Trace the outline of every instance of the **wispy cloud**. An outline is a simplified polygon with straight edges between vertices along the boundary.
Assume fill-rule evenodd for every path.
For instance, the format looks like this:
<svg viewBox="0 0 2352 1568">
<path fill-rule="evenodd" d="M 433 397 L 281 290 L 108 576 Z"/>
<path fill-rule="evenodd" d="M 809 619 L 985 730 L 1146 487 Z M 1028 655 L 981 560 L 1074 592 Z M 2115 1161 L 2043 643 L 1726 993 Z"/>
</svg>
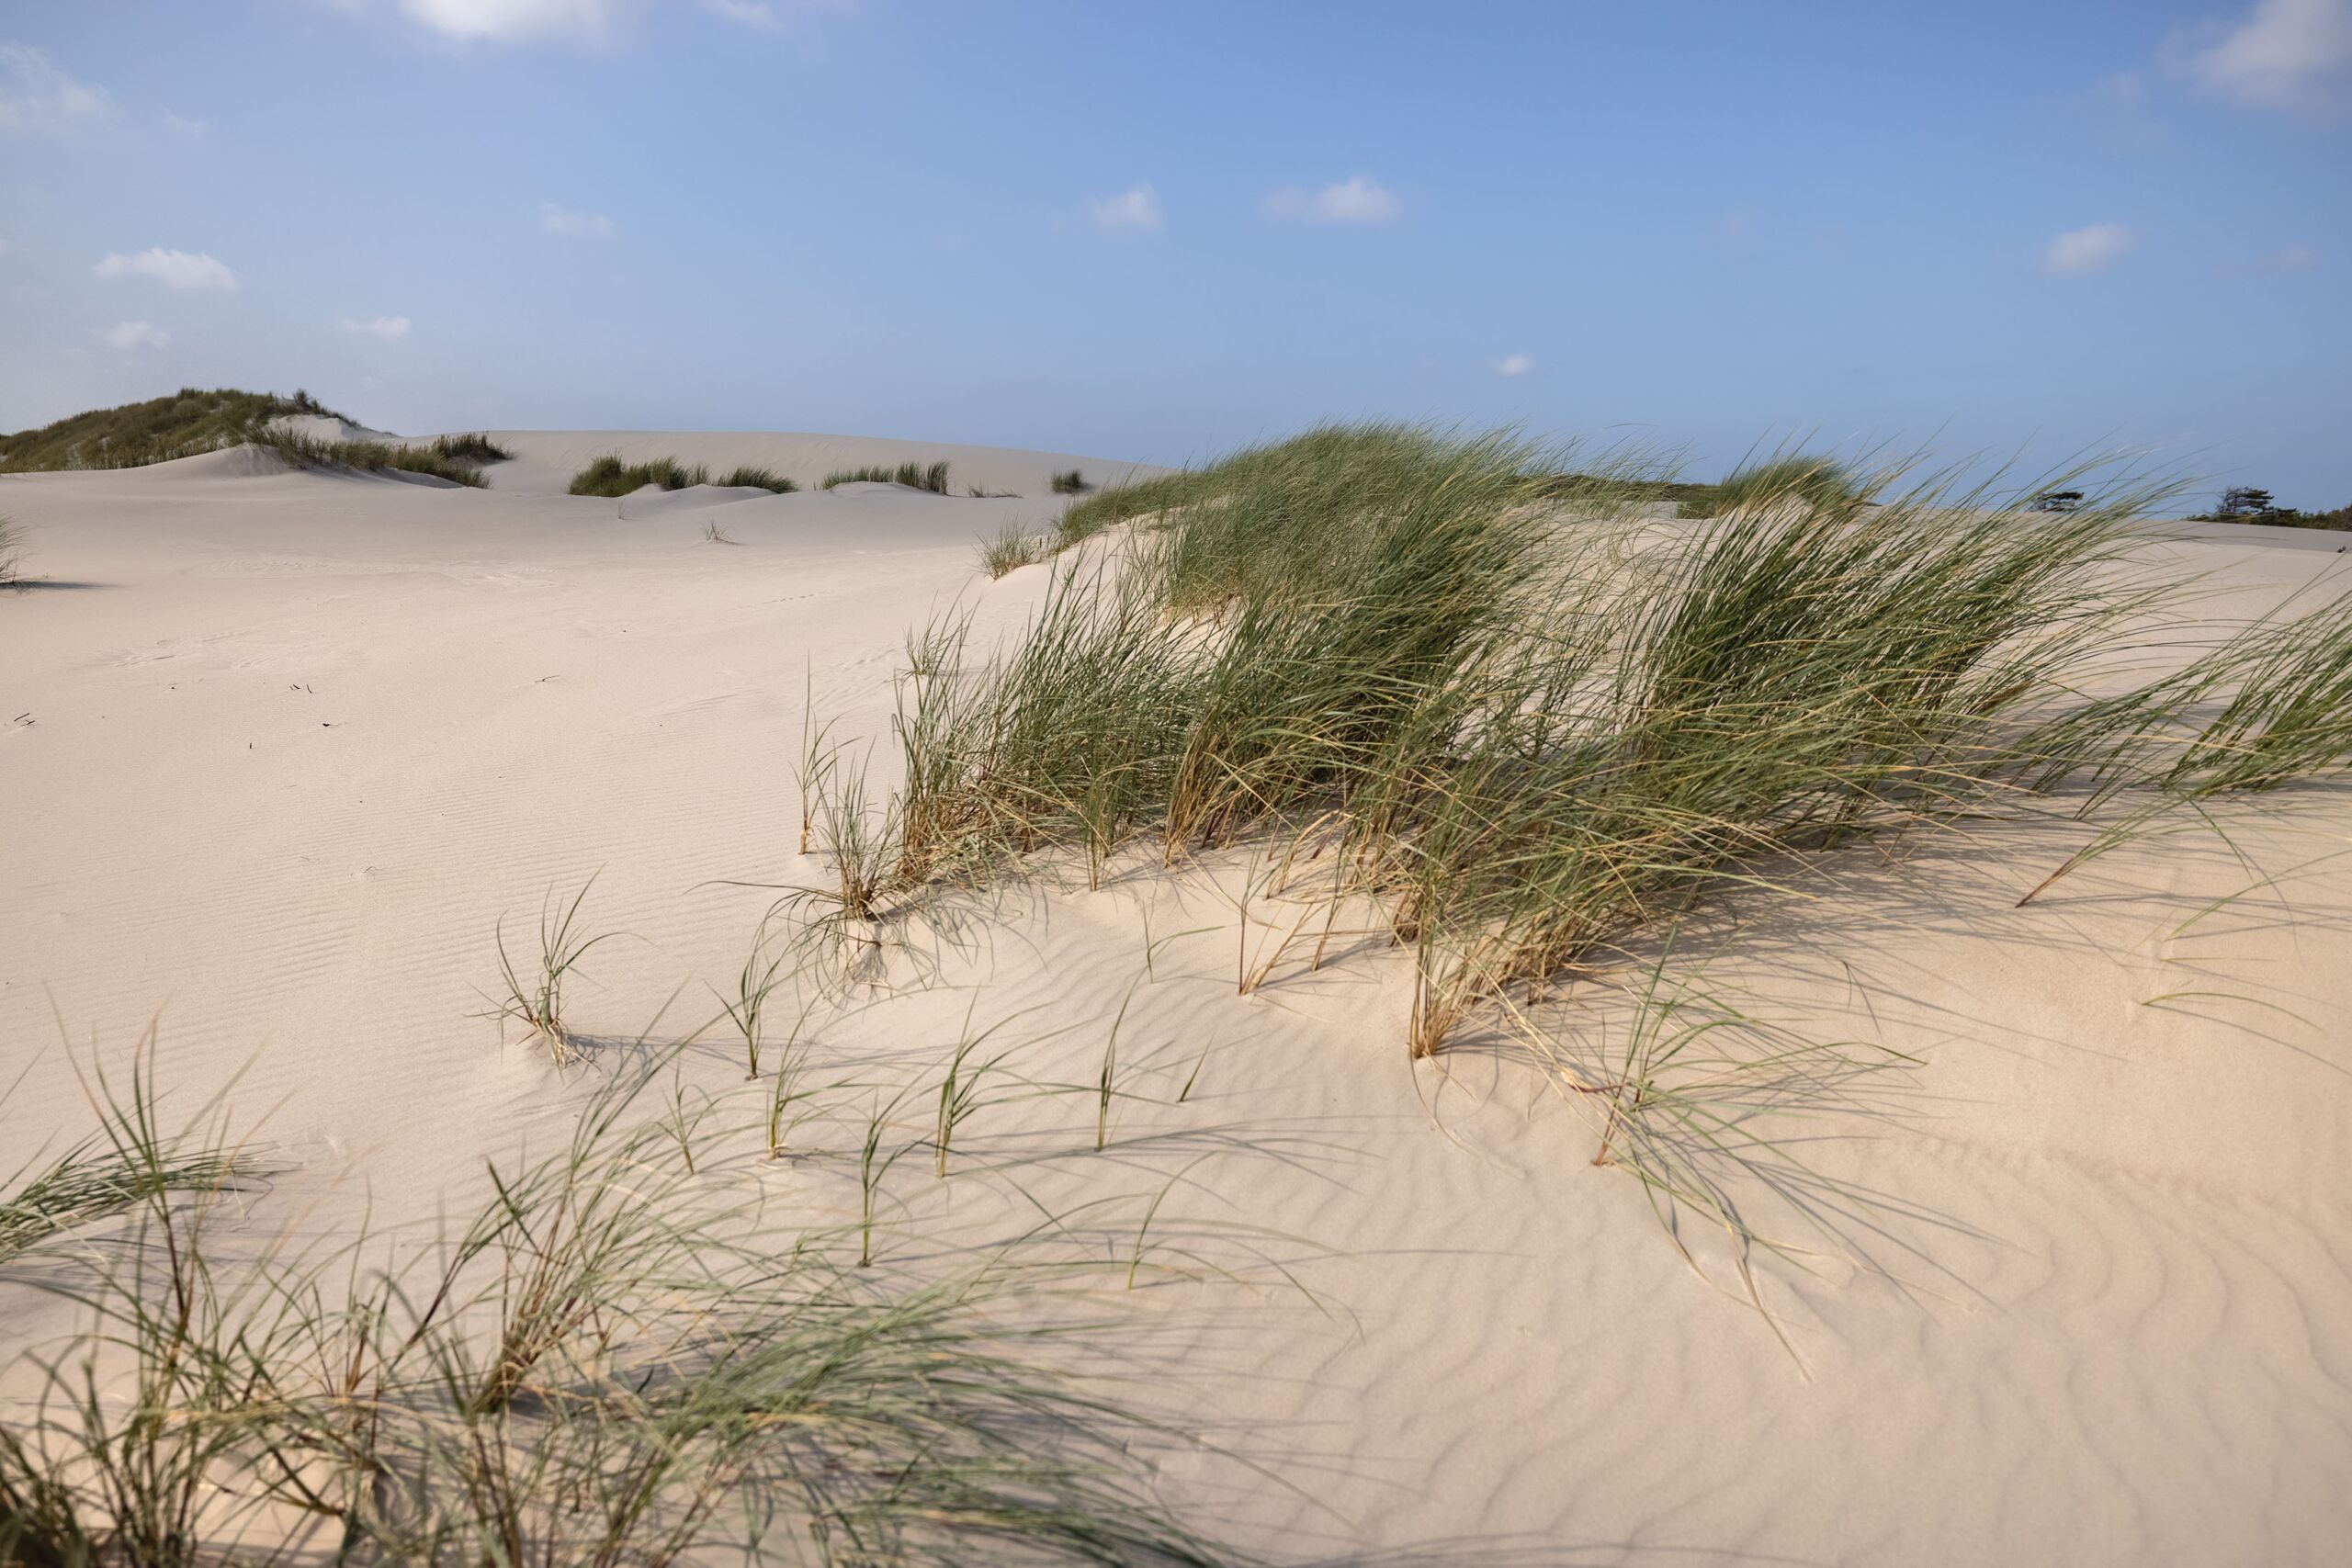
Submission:
<svg viewBox="0 0 2352 1568">
<path fill-rule="evenodd" d="M 783 23 L 775 7 L 764 0 L 700 0 L 704 9 L 728 21 L 763 30 L 778 30 Z"/>
<path fill-rule="evenodd" d="M 2290 276 L 2315 271 L 2320 264 L 2320 254 L 2316 247 L 2307 244 L 2292 244 L 2265 256 L 2259 264 L 2260 270 L 2271 276 Z"/>
<path fill-rule="evenodd" d="M 2176 40 L 2187 73 L 2208 90 L 2254 107 L 2307 114 L 2331 115 L 2352 111 L 2352 0 L 2259 0 L 2239 23 Z"/>
<path fill-rule="evenodd" d="M 37 49 L 18 42 L 0 41 L 0 130 L 57 130 L 106 114 L 108 100 L 103 91 L 78 82 Z"/>
<path fill-rule="evenodd" d="M 402 14 L 418 25 L 452 39 L 471 41 L 513 41 L 537 39 L 564 39 L 594 42 L 609 37 L 627 7 L 616 0 L 399 0 Z"/>
<path fill-rule="evenodd" d="M 2126 225 L 2102 222 L 2064 232 L 2050 243 L 2043 259 L 2043 269 L 2052 276 L 2078 276 L 2108 272 L 2137 243 L 2137 235 Z"/>
<path fill-rule="evenodd" d="M 108 346 L 126 352 L 142 348 L 162 348 L 169 342 L 168 334 L 143 321 L 126 320 L 102 332 L 99 336 Z"/>
<path fill-rule="evenodd" d="M 1295 186 L 1283 187 L 1269 194 L 1262 205 L 1270 216 L 1325 222 L 1378 222 L 1391 220 L 1401 213 L 1401 203 L 1389 190 L 1367 175 L 1358 175 L 1312 192 Z"/>
<path fill-rule="evenodd" d="M 205 290 L 233 291 L 237 285 L 232 269 L 210 255 L 157 247 L 133 254 L 111 253 L 101 259 L 92 270 L 95 276 L 107 279 L 141 276 L 159 281 L 176 290 Z"/>
<path fill-rule="evenodd" d="M 1162 208 L 1153 185 L 1143 181 L 1116 196 L 1093 201 L 1091 206 L 1091 220 L 1100 231 L 1114 234 L 1155 231 L 1161 227 L 1163 220 Z"/>
<path fill-rule="evenodd" d="M 616 233 L 617 226 L 612 219 L 601 214 L 568 209 L 555 203 L 541 203 L 537 210 L 541 228 L 547 232 L 570 237 L 606 237 Z"/>
<path fill-rule="evenodd" d="M 371 337 L 387 344 L 397 342 L 410 335 L 413 323 L 404 316 L 380 316 L 370 318 L 356 318 L 346 316 L 340 318 L 339 324 L 344 332 L 352 335 Z"/>
<path fill-rule="evenodd" d="M 1523 353 L 1517 353 L 1506 356 L 1495 364 L 1493 367 L 1496 373 L 1506 378 L 1519 378 L 1530 373 L 1535 367 L 1535 362 L 1532 356 Z"/>
<path fill-rule="evenodd" d="M 209 130 L 207 122 L 200 118 L 184 117 L 168 110 L 162 110 L 159 117 L 160 121 L 168 132 L 187 140 L 199 140 L 207 134 Z"/>
</svg>

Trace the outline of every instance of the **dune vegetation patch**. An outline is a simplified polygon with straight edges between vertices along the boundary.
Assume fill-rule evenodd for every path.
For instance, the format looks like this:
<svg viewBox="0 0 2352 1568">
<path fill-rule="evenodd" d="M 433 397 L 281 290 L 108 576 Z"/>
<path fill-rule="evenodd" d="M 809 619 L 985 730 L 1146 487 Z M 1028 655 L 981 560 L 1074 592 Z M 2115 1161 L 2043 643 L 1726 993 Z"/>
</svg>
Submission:
<svg viewBox="0 0 2352 1568">
<path fill-rule="evenodd" d="M 477 464 L 510 460 L 514 453 L 480 431 L 437 435 L 428 445 L 432 451 L 444 457 Z"/>
<path fill-rule="evenodd" d="M 1035 1312 L 1072 1266 L 1036 1266 L 1009 1251 L 913 1278 L 869 1270 L 874 1225 L 777 1224 L 776 1200 L 736 1148 L 752 1129 L 654 1102 L 654 1073 L 617 1068 L 549 1153 L 492 1160 L 487 1191 L 452 1214 L 437 1245 L 401 1245 L 389 1234 L 254 1244 L 255 1219 L 267 1224 L 266 1177 L 212 1119 L 188 1135 L 165 1133 L 146 1050 L 93 1142 L 0 1184 L 0 1260 L 74 1309 L 79 1325 L 61 1342 L 15 1349 L 7 1372 L 25 1395 L 0 1423 L 0 1551 L 12 1565 L 278 1561 L 309 1544 L 342 1562 L 664 1564 L 725 1555 L 815 1563 L 1208 1565 L 1229 1559 L 1154 1500 L 1137 1449 L 1167 1436 L 1073 1372 L 1103 1314 Z"/>
<path fill-rule="evenodd" d="M 2196 625 L 2183 588 L 2139 562 L 2164 486 L 2067 474 L 2090 498 L 2063 516 L 2030 510 L 2050 480 L 2012 494 L 1944 472 L 1778 463 L 1742 477 L 1717 517 L 1658 525 L 1626 511 L 1656 477 L 1624 456 L 1552 450 L 1516 438 L 1372 424 L 1332 428 L 1080 501 L 1061 519 L 1064 547 L 1129 521 L 1125 536 L 1066 553 L 1025 635 L 983 652 L 954 614 L 911 636 L 882 794 L 821 746 L 803 764 L 804 820 L 867 917 L 1072 857 L 1095 883 L 1115 854 L 1142 844 L 1170 867 L 1222 852 L 1248 852 L 1287 933 L 1241 982 L 1245 989 L 1369 939 L 1409 956 L 1412 988 L 1404 1054 L 1423 1058 L 1464 1037 L 1517 1039 L 1541 1051 L 1536 1006 L 1571 982 L 1619 975 L 1690 914 L 1729 894 L 1802 896 L 1803 869 L 1835 849 L 1931 825 L 2079 817 L 2115 836 L 2344 768 L 2352 755 L 2352 595 L 2252 627 L 2213 627 L 2183 663 L 2178 632 L 2148 637 L 2151 613 Z M 1754 1141 L 1739 1107 L 1697 1107 L 1647 1055 L 1605 1074 L 1566 1066 L 1546 1056 L 1615 1130 L 1603 1156 L 1738 1232 L 1738 1217 L 1688 1172 L 1692 1146 Z M 1659 1064 L 1697 1060 L 1676 1023 L 1647 1035 Z M 2018 868 L 2021 890 L 2052 868 Z"/>
<path fill-rule="evenodd" d="M 207 389 L 187 388 L 166 397 L 76 414 L 37 429 L 0 437 L 0 471 L 45 471 L 137 467 L 209 452 L 250 442 L 272 423 L 297 416 L 344 418 L 302 389 L 289 397 L 227 389 Z"/>
<path fill-rule="evenodd" d="M 871 465 L 829 472 L 820 488 L 831 490 L 845 483 L 866 482 L 892 483 L 944 495 L 949 493 L 949 463 L 943 459 L 926 464 L 911 461 L 895 465 Z"/>
<path fill-rule="evenodd" d="M 991 579 L 1000 579 L 1015 570 L 1052 558 L 1056 547 L 1052 536 L 1035 531 L 1017 520 L 1007 522 L 995 536 L 980 539 L 980 565 Z"/>
<path fill-rule="evenodd" d="M 471 488 L 482 488 L 486 480 L 479 463 L 442 451 L 437 443 L 417 446 L 369 441 L 332 441 L 301 434 L 281 425 L 272 425 L 252 433 L 252 443 L 275 452 L 289 465 L 298 468 L 337 467 L 374 473 L 392 470 L 428 476 Z"/>
<path fill-rule="evenodd" d="M 799 488 L 797 481 L 765 467 L 744 465 L 729 470 L 716 481 L 718 486 L 731 488 L 759 488 L 779 494 L 796 492 Z"/>
<path fill-rule="evenodd" d="M 622 498 L 652 484 L 668 492 L 711 482 L 707 465 L 684 465 L 670 456 L 634 464 L 626 463 L 616 453 L 598 457 L 575 475 L 568 487 L 568 494 Z"/>
<path fill-rule="evenodd" d="M 5 516 L 0 516 L 0 586 L 14 583 L 20 578 L 25 536 L 22 525 Z"/>
</svg>

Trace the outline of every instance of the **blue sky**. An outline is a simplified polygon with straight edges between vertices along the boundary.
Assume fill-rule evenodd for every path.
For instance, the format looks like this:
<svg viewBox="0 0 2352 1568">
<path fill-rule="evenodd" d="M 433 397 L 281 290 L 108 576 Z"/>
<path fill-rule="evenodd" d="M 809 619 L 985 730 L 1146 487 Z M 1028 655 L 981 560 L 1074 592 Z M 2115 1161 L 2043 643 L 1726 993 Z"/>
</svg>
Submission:
<svg viewBox="0 0 2352 1568">
<path fill-rule="evenodd" d="M 1685 451 L 1700 478 L 1790 433 L 2050 460 L 2111 446 L 2310 507 L 2352 502 L 2352 0 L 1914 4 L 925 4 L 888 0 L 11 0 L 0 25 L 0 429 L 191 384 L 308 389 L 363 421 L 406 432 L 467 426 L 818 429 L 1180 460 L 1331 417 L 1393 415 L 1645 440 Z"/>
</svg>

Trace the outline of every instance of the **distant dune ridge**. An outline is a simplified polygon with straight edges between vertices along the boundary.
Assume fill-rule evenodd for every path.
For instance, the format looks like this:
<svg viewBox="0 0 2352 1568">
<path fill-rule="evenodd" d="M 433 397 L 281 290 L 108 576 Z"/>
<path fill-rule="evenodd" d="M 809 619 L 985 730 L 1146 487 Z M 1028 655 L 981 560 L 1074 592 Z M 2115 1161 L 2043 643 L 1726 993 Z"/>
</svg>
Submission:
<svg viewBox="0 0 2352 1568">
<path fill-rule="evenodd" d="M 385 1398 L 385 1466 L 455 1498 L 469 1460 L 433 1434 L 462 1427 L 586 1474 L 653 1430 L 636 1388 L 686 1431 L 650 1494 L 698 1562 L 741 1551 L 731 1504 L 797 1462 L 841 1481 L 906 1562 L 994 1561 L 1002 1541 L 949 1522 L 986 1486 L 1053 1560 L 1131 1562 L 2329 1563 L 2352 1534 L 2352 801 L 2343 774 L 2342 540 L 2325 530 L 2116 521 L 2084 592 L 2138 584 L 2156 608 L 2099 624 L 2110 697 L 2255 625 L 2315 629 L 2121 720 L 2201 758 L 2177 787 L 2196 805 L 2103 837 L 2074 815 L 2108 784 L 2079 775 L 2023 805 L 1856 843 L 1831 813 L 1703 888 L 1644 880 L 1665 854 L 1628 857 L 1607 947 L 1460 987 L 1449 1030 L 1427 1031 L 1437 898 L 1398 899 L 1408 859 L 1327 905 L 1313 891 L 1346 856 L 1437 855 L 1443 824 L 1351 839 L 1361 793 L 1292 838 L 1223 828 L 1299 782 L 1283 748 L 1311 727 L 1336 771 L 1399 740 L 1324 676 L 1398 669 L 1439 611 L 1407 590 L 1333 662 L 1316 615 L 1427 541 L 1346 495 L 1305 505 L 1295 454 L 1185 474 L 1091 456 L 798 434 L 481 431 L 480 485 L 415 483 L 220 440 L 254 416 L 318 446 L 424 447 L 333 413 L 197 395 L 134 422 L 157 463 L 99 469 L 96 423 L 18 447 L 84 470 L 0 474 L 27 586 L 0 593 L 0 762 L 14 829 L 0 882 L 0 1120 L 51 1145 L 0 1165 L 0 1421 L 33 1432 L 34 1362 L 83 1318 L 8 1260 L 129 1224 L 216 1248 L 223 1280 L 348 1240 L 485 1227 L 481 1340 L 435 1318 L 418 1341 L 480 1375 Z M 1538 564 L 1564 536 L 1627 561 L 1703 561 L 1724 491 L 1593 465 L 1526 473 L 1458 459 Z M 1741 638 L 1790 605 L 1765 593 L 1739 615 L 1625 623 L 1689 679 L 1627 705 L 1741 722 L 1818 671 L 1801 637 Z M 130 1100 L 136 1059 L 177 1143 L 140 1195 L 27 1201 L 28 1179 L 100 1130 L 85 1075 Z M 1808 471 L 1741 498 L 1758 565 L 1794 581 L 1894 495 Z M 525 1314 L 494 1282 L 544 1262 L 560 1217 L 604 1205 L 647 1220 L 581 1268 L 616 1309 L 593 1327 Z M 880 1344 L 785 1455 L 776 1371 L 846 1343 Z M 1265 711 L 1269 692 L 1302 702 L 1294 728 L 1185 771 L 1150 736 Z M 1461 660 L 1465 688 L 1595 711 L 1605 684 L 1495 656 Z M 1430 761 L 1462 802 L 1508 797 L 1514 759 L 1464 747 Z M 1944 789 L 1987 732 L 1964 729 L 1869 784 Z M 1477 581 L 1413 567 L 1464 617 L 1511 612 L 1527 571 Z M 353 1408 L 305 1382 L 304 1452 L 335 1473 Z M 1199 672 L 1247 615 L 1287 680 Z M 284 1491 L 220 1512 L 257 1542 L 323 1516 Z M 1692 731 L 1658 722 L 1583 787 L 1664 769 Z M 314 1540 L 413 1526 L 397 1488 L 367 1490 Z M 767 1357 L 737 1386 L 704 1375 L 716 1325 Z M 1526 839 L 1473 833 L 1446 852 L 1505 880 Z M 687 482 L 568 494 L 600 457 Z M 1759 741 L 1679 795 L 1720 814 Z M 946 493 L 826 476 L 947 463 Z M 2301 701 L 2254 712 L 2236 694 L 2292 667 Z M 938 1404 L 918 1376 L 934 1349 L 958 1370 Z M 826 1421 L 854 1407 L 876 1421 L 868 1449 Z M 367 1341 L 397 1372 L 407 1327 Z M 532 1531 L 590 1529 L 527 1506 Z M 2132 751 L 2134 788 L 2172 765 Z"/>
</svg>

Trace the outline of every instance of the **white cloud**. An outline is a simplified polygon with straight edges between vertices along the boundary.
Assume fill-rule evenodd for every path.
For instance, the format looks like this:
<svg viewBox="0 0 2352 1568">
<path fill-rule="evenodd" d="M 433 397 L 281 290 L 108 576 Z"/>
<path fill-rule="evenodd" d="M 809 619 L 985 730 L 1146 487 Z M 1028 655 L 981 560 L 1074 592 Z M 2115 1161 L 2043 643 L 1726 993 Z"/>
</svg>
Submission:
<svg viewBox="0 0 2352 1568">
<path fill-rule="evenodd" d="M 58 130 L 103 114 L 107 107 L 107 95 L 73 78 L 37 50 L 17 42 L 0 42 L 0 130 Z"/>
<path fill-rule="evenodd" d="M 401 12 L 416 24 L 459 40 L 497 41 L 552 38 L 597 41 L 610 35 L 624 7 L 615 0 L 399 0 Z"/>
<path fill-rule="evenodd" d="M 413 323 L 404 316 L 383 316 L 363 319 L 345 316 L 340 319 L 339 324 L 344 332 L 353 335 L 372 337 L 388 344 L 400 341 L 411 333 Z"/>
<path fill-rule="evenodd" d="M 2260 265 L 2263 271 L 2275 276 L 2285 276 L 2309 272 L 2316 269 L 2321 259 L 2316 248 L 2308 244 L 2294 244 L 2284 248 L 2265 257 Z"/>
<path fill-rule="evenodd" d="M 538 211 L 540 225 L 546 232 L 571 237 L 607 237 L 616 232 L 616 225 L 611 218 L 600 214 L 567 209 L 554 203 L 541 203 Z"/>
<path fill-rule="evenodd" d="M 2211 44 L 2188 53 L 2186 70 L 2205 88 L 2255 107 L 2310 113 L 2329 113 L 2352 108 L 2352 0 L 2258 0 L 2245 20 L 2221 33 Z"/>
<path fill-rule="evenodd" d="M 1159 230 L 1163 220 L 1162 209 L 1155 189 L 1148 182 L 1142 182 L 1118 196 L 1093 201 L 1091 208 L 1092 220 L 1097 228 L 1108 233 L 1146 232 Z"/>
<path fill-rule="evenodd" d="M 1272 216 L 1328 222 L 1375 222 L 1390 220 L 1401 213 L 1401 203 L 1388 189 L 1368 176 L 1358 175 L 1309 193 L 1299 187 L 1284 187 L 1269 194 L 1262 206 Z"/>
<path fill-rule="evenodd" d="M 1510 355 L 1497 362 L 1494 367 L 1496 373 L 1506 378 L 1517 378 L 1526 375 L 1534 368 L 1535 363 L 1532 356 L 1523 353 Z"/>
<path fill-rule="evenodd" d="M 2096 223 L 2060 234 L 2050 243 L 2044 257 L 2043 269 L 2053 276 L 2078 276 L 2106 272 L 2113 267 L 2135 244 L 2138 237 L 2129 227 L 2114 223 Z"/>
<path fill-rule="evenodd" d="M 177 136 L 189 140 L 200 139 L 208 133 L 208 123 L 202 119 L 180 116 L 169 110 L 163 110 L 160 116 L 161 121 L 166 130 Z"/>
<path fill-rule="evenodd" d="M 94 276 L 104 279 L 140 276 L 153 278 L 176 290 L 209 290 L 233 291 L 237 284 L 232 271 L 211 255 L 157 247 L 131 255 L 110 252 L 94 267 Z"/>
<path fill-rule="evenodd" d="M 763 0 L 700 0 L 704 9 L 730 22 L 764 30 L 775 30 L 781 28 L 781 20 L 773 6 Z"/>
<path fill-rule="evenodd" d="M 130 351 L 141 348 L 161 348 L 168 343 L 168 334 L 143 321 L 126 320 L 98 334 L 107 344 L 119 350 Z"/>
</svg>

